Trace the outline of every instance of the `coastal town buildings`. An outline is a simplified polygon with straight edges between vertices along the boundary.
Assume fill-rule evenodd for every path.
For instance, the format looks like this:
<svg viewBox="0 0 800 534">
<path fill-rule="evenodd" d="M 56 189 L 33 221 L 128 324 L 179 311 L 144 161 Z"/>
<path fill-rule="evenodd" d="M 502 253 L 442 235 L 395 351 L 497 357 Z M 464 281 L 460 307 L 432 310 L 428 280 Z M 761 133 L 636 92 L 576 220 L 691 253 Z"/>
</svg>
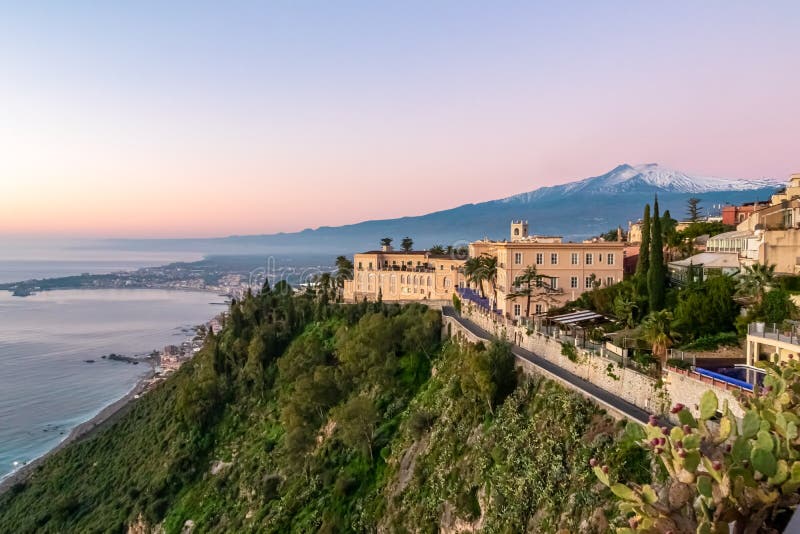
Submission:
<svg viewBox="0 0 800 534">
<path fill-rule="evenodd" d="M 494 301 L 492 305 L 506 317 L 517 318 L 524 316 L 527 308 L 527 297 L 512 296 L 522 289 L 514 285 L 517 279 L 529 267 L 535 267 L 537 274 L 546 278 L 539 291 L 534 291 L 531 301 L 530 316 L 545 314 L 550 309 L 560 307 L 595 287 L 609 286 L 622 281 L 625 243 L 601 240 L 578 243 L 566 242 L 559 236 L 547 236 L 529 235 L 528 223 L 524 221 L 512 221 L 510 229 L 510 240 L 497 241 L 487 240 L 472 242 L 469 247 L 470 257 L 478 257 L 485 254 L 496 257 L 498 265 L 496 288 L 496 296 L 487 294 Z"/>
<path fill-rule="evenodd" d="M 382 250 L 378 250 L 355 254 L 353 262 L 354 270 L 353 279 L 344 281 L 343 299 L 347 302 L 359 301 L 363 299 L 375 300 L 379 297 L 386 301 L 450 301 L 457 287 L 463 286 L 463 276 L 461 269 L 465 260 L 454 255 L 439 255 L 424 251 L 394 251 L 391 246 L 384 246 Z"/>
<path fill-rule="evenodd" d="M 722 207 L 721 211 L 723 224 L 730 226 L 735 226 L 747 219 L 755 211 L 769 206 L 769 202 L 750 202 L 739 205 L 727 205 Z"/>
<path fill-rule="evenodd" d="M 773 195 L 768 204 L 746 204 L 729 213 L 734 213 L 738 221 L 736 231 L 726 232 L 709 238 L 706 244 L 706 253 L 712 253 L 717 256 L 696 255 L 681 261 L 696 266 L 706 263 L 710 260 L 728 262 L 731 254 L 735 254 L 740 268 L 757 263 L 765 265 L 775 265 L 776 274 L 792 275 L 800 273 L 800 173 L 792 175 L 786 188 Z M 681 272 L 680 262 L 670 262 L 669 272 Z"/>
<path fill-rule="evenodd" d="M 178 369 L 182 364 L 186 358 L 184 358 L 184 352 L 181 347 L 174 345 L 169 345 L 164 347 L 164 348 L 160 354 L 159 365 L 163 371 L 173 371 Z"/>
</svg>

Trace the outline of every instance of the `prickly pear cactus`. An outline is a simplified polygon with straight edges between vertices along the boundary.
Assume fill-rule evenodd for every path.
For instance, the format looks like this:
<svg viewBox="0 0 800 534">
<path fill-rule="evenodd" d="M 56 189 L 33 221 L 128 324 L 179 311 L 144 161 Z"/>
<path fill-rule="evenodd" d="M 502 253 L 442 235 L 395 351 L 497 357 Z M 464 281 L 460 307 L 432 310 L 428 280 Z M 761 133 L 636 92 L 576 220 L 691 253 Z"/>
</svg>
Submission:
<svg viewBox="0 0 800 534">
<path fill-rule="evenodd" d="M 746 413 L 739 422 L 734 416 L 726 403 L 721 407 L 713 390 L 706 391 L 699 405 L 699 420 L 684 405 L 676 404 L 671 410 L 681 424 L 670 428 L 659 424 L 657 418 L 651 417 L 641 444 L 659 459 L 668 473 L 668 479 L 662 484 L 640 486 L 610 481 L 608 469 L 593 459 L 591 464 L 597 477 L 620 499 L 620 510 L 628 520 L 628 526 L 616 529 L 618 533 L 675 533 L 694 532 L 701 534 L 740 532 L 777 532 L 772 526 L 790 514 L 800 500 L 800 441 L 798 437 L 800 422 L 800 363 L 792 359 L 787 365 L 761 364 L 766 371 L 763 387 L 756 386 L 752 395 L 742 396 L 738 399 Z"/>
</svg>

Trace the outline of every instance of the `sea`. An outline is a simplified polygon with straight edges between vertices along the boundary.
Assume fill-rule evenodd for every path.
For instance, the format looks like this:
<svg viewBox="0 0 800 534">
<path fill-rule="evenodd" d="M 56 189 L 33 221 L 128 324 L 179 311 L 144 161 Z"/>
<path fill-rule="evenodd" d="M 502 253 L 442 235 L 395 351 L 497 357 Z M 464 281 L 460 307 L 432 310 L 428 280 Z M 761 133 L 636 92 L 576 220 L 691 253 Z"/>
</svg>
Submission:
<svg viewBox="0 0 800 534">
<path fill-rule="evenodd" d="M 177 344 L 193 336 L 192 328 L 207 321 L 224 310 L 222 297 L 210 292 L 139 289 L 120 290 L 87 289 L 42 292 L 26 297 L 14 297 L 9 291 L 0 291 L 0 480 L 26 463 L 46 453 L 69 435 L 70 431 L 128 393 L 152 369 L 148 363 L 132 364 L 101 358 L 111 353 L 130 356 L 145 355 L 168 344 Z M 12 253 L 0 243 L 0 283 L 85 273 L 99 274 L 200 258 L 195 255 L 129 255 L 97 251 L 84 254 L 52 254 L 54 259 Z"/>
</svg>

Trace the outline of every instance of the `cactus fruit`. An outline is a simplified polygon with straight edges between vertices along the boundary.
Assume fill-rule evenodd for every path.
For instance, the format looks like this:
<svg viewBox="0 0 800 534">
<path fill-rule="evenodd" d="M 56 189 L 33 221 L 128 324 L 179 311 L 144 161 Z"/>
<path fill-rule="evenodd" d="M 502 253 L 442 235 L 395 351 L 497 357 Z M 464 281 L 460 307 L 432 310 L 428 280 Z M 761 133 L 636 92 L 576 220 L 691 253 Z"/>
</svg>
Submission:
<svg viewBox="0 0 800 534">
<path fill-rule="evenodd" d="M 692 531 L 702 533 L 727 532 L 735 522 L 737 531 L 757 531 L 776 511 L 792 509 L 800 503 L 800 359 L 792 359 L 784 366 L 766 362 L 758 364 L 766 370 L 763 387 L 756 386 L 753 396 L 740 396 L 738 400 L 745 411 L 741 421 L 737 421 L 726 402 L 722 406 L 713 390 L 705 391 L 697 407 L 699 418 L 695 418 L 684 404 L 677 403 L 670 411 L 681 424 L 672 428 L 662 427 L 655 416 L 650 418 L 641 445 L 652 451 L 665 468 L 669 476 L 663 484 L 641 486 L 616 482 L 610 479 L 607 468 L 593 465 L 596 476 L 620 499 L 620 510 L 626 515 L 626 523 L 617 530 L 622 533 L 653 532 L 659 533 Z"/>
</svg>

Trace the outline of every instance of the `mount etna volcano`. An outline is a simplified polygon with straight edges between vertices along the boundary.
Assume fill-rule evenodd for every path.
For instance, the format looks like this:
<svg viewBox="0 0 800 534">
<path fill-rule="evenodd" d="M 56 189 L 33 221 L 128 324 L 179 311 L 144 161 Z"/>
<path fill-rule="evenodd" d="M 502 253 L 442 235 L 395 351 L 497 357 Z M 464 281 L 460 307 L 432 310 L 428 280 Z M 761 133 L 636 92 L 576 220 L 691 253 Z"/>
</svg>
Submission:
<svg viewBox="0 0 800 534">
<path fill-rule="evenodd" d="M 114 240 L 113 245 L 128 249 L 139 248 L 173 250 L 188 250 L 219 254 L 332 254 L 347 253 L 375 247 L 379 239 L 385 236 L 394 237 L 397 242 L 404 236 L 412 236 L 417 247 L 425 248 L 435 244 L 462 244 L 485 237 L 500 239 L 507 237 L 509 222 L 513 219 L 529 220 L 531 233 L 561 235 L 566 240 L 580 240 L 620 225 L 626 228 L 628 221 L 639 219 L 644 204 L 658 195 L 662 211 L 668 209 L 674 218 L 681 219 L 685 214 L 687 198 L 698 197 L 706 211 L 718 210 L 719 206 L 767 199 L 781 184 L 780 180 L 768 179 L 749 180 L 696 176 L 662 167 L 653 163 L 634 166 L 623 164 L 604 174 L 561 185 L 540 188 L 506 198 L 461 206 L 420 216 L 368 221 L 344 226 L 309 229 L 300 232 L 204 239 L 148 240 Z"/>
</svg>

